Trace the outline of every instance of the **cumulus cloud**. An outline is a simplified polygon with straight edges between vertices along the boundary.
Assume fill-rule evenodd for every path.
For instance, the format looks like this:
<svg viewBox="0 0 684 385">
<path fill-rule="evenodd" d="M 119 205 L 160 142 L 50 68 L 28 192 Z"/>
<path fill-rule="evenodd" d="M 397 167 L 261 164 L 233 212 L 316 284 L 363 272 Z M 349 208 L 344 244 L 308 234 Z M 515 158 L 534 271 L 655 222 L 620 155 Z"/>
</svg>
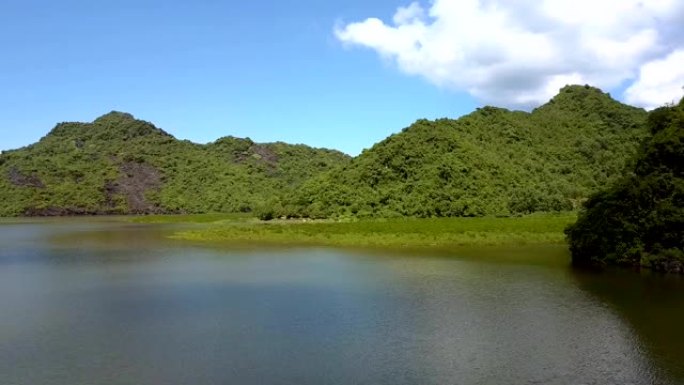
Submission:
<svg viewBox="0 0 684 385">
<path fill-rule="evenodd" d="M 586 83 L 610 90 L 632 84 L 625 96 L 631 102 L 648 107 L 670 101 L 673 89 L 684 85 L 675 83 L 681 80 L 683 66 L 679 52 L 684 50 L 684 3 L 680 0 L 434 0 L 428 4 L 414 2 L 396 10 L 391 23 L 374 18 L 342 25 L 335 30 L 336 37 L 345 44 L 370 48 L 396 65 L 404 73 L 420 76 L 439 86 L 466 91 L 484 102 L 512 107 L 528 108 L 545 102 L 566 84 Z M 653 74 L 662 70 L 675 72 L 680 75 Z M 640 91 L 650 96 L 639 96 Z"/>
<path fill-rule="evenodd" d="M 655 108 L 661 106 L 665 103 L 677 103 L 684 94 L 684 49 L 680 49 L 670 54 L 666 57 L 662 59 L 656 59 L 645 64 L 641 67 L 638 80 L 631 85 L 625 92 L 625 98 L 628 103 L 644 106 L 649 109 Z"/>
</svg>

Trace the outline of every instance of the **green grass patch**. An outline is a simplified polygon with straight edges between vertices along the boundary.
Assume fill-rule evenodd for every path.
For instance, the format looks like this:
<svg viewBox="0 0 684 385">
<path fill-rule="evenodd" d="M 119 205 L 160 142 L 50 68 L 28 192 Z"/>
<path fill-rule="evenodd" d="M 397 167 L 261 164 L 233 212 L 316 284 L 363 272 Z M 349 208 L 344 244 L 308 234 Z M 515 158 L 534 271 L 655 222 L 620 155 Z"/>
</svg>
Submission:
<svg viewBox="0 0 684 385">
<path fill-rule="evenodd" d="M 240 243 L 275 245 L 300 245 L 356 247 L 441 248 L 457 246 L 490 246 L 545 244 L 560 244 L 565 243 L 564 228 L 576 220 L 576 214 L 536 215 L 523 217 L 505 218 L 486 217 L 478 218 L 399 219 L 363 220 L 344 222 L 316 221 L 228 222 L 175 233 L 172 238 L 194 241 L 235 244 Z"/>
<path fill-rule="evenodd" d="M 151 215 L 128 217 L 127 220 L 134 223 L 175 224 L 190 224 L 194 223 L 198 224 L 207 223 L 219 223 L 224 222 L 237 223 L 249 221 L 255 218 L 251 214 L 231 213 L 227 214 L 223 213 L 212 213 L 210 214 L 199 214 L 165 215 Z"/>
</svg>

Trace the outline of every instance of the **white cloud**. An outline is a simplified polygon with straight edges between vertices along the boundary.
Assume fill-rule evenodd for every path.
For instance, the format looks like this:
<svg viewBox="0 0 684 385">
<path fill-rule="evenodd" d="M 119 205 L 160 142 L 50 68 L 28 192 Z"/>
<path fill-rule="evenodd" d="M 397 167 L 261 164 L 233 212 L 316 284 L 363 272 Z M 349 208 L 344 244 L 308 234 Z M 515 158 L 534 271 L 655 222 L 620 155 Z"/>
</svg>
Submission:
<svg viewBox="0 0 684 385">
<path fill-rule="evenodd" d="M 639 85 L 678 80 L 676 76 L 650 80 L 646 66 L 656 63 L 684 46 L 684 1 L 678 0 L 433 0 L 428 7 L 415 2 L 397 10 L 391 24 L 375 18 L 347 24 L 335 30 L 336 37 L 345 44 L 370 48 L 397 65 L 402 72 L 423 77 L 438 86 L 466 91 L 484 102 L 513 107 L 530 107 L 545 102 L 566 84 L 587 83 L 610 90 L 639 79 L 630 90 Z M 630 101 L 647 106 L 659 97 L 629 97 Z M 654 93 L 668 88 L 664 85 L 647 89 Z M 677 72 L 674 64 L 667 69 Z"/>
<path fill-rule="evenodd" d="M 644 106 L 649 109 L 655 108 L 663 105 L 667 103 L 677 103 L 684 95 L 684 48 L 674 52 L 662 59 L 656 59 L 645 64 L 641 67 L 638 79 L 626 90 L 625 95 L 626 101 L 633 104 Z"/>
<path fill-rule="evenodd" d="M 409 6 L 405 7 L 400 7 L 396 12 L 393 18 L 394 24 L 406 24 L 411 23 L 415 21 L 423 19 L 425 16 L 423 8 L 416 2 L 412 2 Z"/>
</svg>

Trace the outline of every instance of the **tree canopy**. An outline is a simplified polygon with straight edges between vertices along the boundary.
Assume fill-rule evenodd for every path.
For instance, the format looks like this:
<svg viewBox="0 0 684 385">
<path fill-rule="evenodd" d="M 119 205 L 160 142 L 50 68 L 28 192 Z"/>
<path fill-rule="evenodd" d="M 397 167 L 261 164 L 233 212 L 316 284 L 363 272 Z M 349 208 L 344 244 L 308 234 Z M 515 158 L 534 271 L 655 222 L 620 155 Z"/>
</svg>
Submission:
<svg viewBox="0 0 684 385">
<path fill-rule="evenodd" d="M 349 157 L 337 151 L 280 143 L 256 143 L 248 139 L 226 137 L 206 145 L 178 140 L 150 123 L 133 118 L 129 113 L 113 112 L 96 119 L 93 123 L 61 123 L 38 142 L 22 149 L 4 152 L 0 157 L 0 216 L 33 215 L 162 213 L 248 212 L 258 210 L 268 201 L 293 191 L 312 176 L 349 161 Z"/>
<path fill-rule="evenodd" d="M 648 127 L 652 136 L 645 141 L 632 164 L 620 179 L 609 188 L 603 189 L 590 198 L 576 223 L 566 230 L 574 263 L 578 265 L 599 265 L 616 264 L 632 266 L 645 266 L 656 270 L 680 272 L 684 273 L 684 98 L 678 105 L 663 107 L 652 111 L 648 118 Z"/>
<path fill-rule="evenodd" d="M 567 86 L 547 104 L 529 113 L 492 107 L 485 107 L 458 119 L 420 120 L 402 131 L 378 143 L 348 163 L 306 182 L 286 203 L 286 214 L 294 216 L 323 217 L 352 215 L 386 217 L 391 216 L 434 217 L 500 215 L 517 215 L 543 211 L 559 211 L 579 208 L 583 200 L 603 186 L 620 178 L 627 161 L 632 158 L 646 133 L 644 126 L 646 111 L 618 103 L 600 90 L 587 86 Z"/>
<path fill-rule="evenodd" d="M 598 89 L 587 86 L 567 86 L 548 103 L 529 113 L 486 106 L 458 119 L 421 120 L 378 143 L 353 159 L 337 151 L 280 143 L 256 143 L 247 138 L 225 137 L 206 145 L 179 140 L 151 124 L 120 112 L 113 112 L 88 123 L 60 123 L 36 144 L 0 154 L 0 216 L 34 215 L 161 213 L 252 212 L 264 219 L 284 216 L 319 218 L 347 216 L 395 217 L 509 216 L 544 211 L 557 211 L 577 209 L 589 195 L 618 180 L 646 134 L 646 111 L 619 103 Z"/>
</svg>

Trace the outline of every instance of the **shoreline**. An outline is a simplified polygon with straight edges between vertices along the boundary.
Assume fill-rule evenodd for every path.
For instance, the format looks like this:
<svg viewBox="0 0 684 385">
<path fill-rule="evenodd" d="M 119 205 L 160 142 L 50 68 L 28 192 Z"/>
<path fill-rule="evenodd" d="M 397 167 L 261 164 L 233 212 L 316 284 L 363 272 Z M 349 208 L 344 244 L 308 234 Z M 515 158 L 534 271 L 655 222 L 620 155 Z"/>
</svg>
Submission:
<svg viewBox="0 0 684 385">
<path fill-rule="evenodd" d="M 564 228 L 576 220 L 576 214 L 560 214 L 506 218 L 484 217 L 475 218 L 399 219 L 369 219 L 349 221 L 315 220 L 282 220 L 265 222 L 246 219 L 234 221 L 229 219 L 217 222 L 206 223 L 200 228 L 179 231 L 171 235 L 173 239 L 204 243 L 224 244 L 230 243 L 270 245 L 315 246 L 415 249 L 448 249 L 454 247 L 477 246 L 515 246 L 551 244 L 566 245 Z"/>
</svg>

